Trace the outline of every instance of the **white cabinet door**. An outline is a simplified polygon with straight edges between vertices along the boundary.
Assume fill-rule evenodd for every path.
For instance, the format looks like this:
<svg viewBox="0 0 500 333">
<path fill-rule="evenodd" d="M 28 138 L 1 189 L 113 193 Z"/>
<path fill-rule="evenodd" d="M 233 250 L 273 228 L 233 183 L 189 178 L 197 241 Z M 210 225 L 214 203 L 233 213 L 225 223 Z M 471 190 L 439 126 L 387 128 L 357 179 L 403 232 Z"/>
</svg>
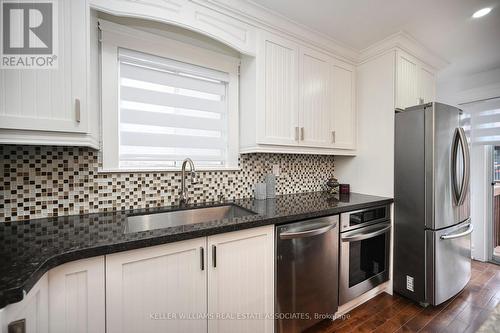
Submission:
<svg viewBox="0 0 500 333">
<path fill-rule="evenodd" d="M 257 142 L 263 144 L 292 145 L 298 145 L 298 46 L 292 42 L 274 35 L 262 33 L 257 56 L 259 64 L 257 86 L 259 98 L 257 104 Z"/>
<path fill-rule="evenodd" d="M 435 77 L 434 72 L 430 69 L 424 66 L 419 66 L 419 98 L 421 98 L 423 103 L 431 102 L 435 100 Z"/>
<path fill-rule="evenodd" d="M 330 76 L 330 65 L 331 61 L 328 56 L 310 49 L 302 48 L 300 55 L 300 74 L 299 78 L 300 86 L 300 100 L 299 113 L 300 135 L 300 144 L 305 146 L 316 147 L 329 147 L 333 146 L 331 122 L 333 114 L 331 101 Z"/>
<path fill-rule="evenodd" d="M 397 52 L 397 61 L 396 70 L 397 74 L 396 83 L 396 108 L 402 109 L 419 104 L 419 85 L 418 81 L 419 73 L 419 64 L 418 60 L 411 56 L 402 52 Z"/>
<path fill-rule="evenodd" d="M 105 290 L 104 257 L 102 256 L 68 263 L 57 267 L 49 271 L 49 325 L 51 333 L 65 333 L 69 332 L 80 333 L 105 333 Z"/>
<path fill-rule="evenodd" d="M 106 256 L 106 301 L 107 333 L 166 332 L 179 333 L 188 332 L 192 333 L 201 332 L 205 333 L 207 329 L 207 320 L 203 316 L 207 311 L 206 271 L 205 256 L 206 237 L 113 254 Z"/>
<path fill-rule="evenodd" d="M 215 316 L 219 314 L 227 317 L 209 319 L 209 333 L 252 333 L 256 332 L 265 333 L 273 332 L 274 322 L 272 316 L 274 312 L 273 304 L 274 286 L 274 225 L 222 234 L 208 237 L 209 260 L 208 289 L 208 311 Z M 269 315 L 268 319 L 258 319 L 253 318 L 247 319 L 236 317 L 245 314 Z"/>
<path fill-rule="evenodd" d="M 338 61 L 334 61 L 331 70 L 333 115 L 333 123 L 332 125 L 333 131 L 332 135 L 333 147 L 343 149 L 354 149 L 356 146 L 356 107 L 355 103 L 356 97 L 355 69 L 353 65 Z"/>
<path fill-rule="evenodd" d="M 54 19 L 57 23 L 58 69 L 0 69 L 0 128 L 7 129 L 73 132 L 87 132 L 86 98 L 87 48 L 88 9 L 86 0 L 57 0 L 57 15 Z"/>
<path fill-rule="evenodd" d="M 48 278 L 46 273 L 24 297 L 24 299 L 19 302 L 11 304 L 0 310 L 0 333 L 8 333 L 8 324 L 20 320 L 24 320 L 25 333 L 46 333 L 50 332 L 48 322 L 48 302 L 49 298 L 48 293 Z"/>
</svg>

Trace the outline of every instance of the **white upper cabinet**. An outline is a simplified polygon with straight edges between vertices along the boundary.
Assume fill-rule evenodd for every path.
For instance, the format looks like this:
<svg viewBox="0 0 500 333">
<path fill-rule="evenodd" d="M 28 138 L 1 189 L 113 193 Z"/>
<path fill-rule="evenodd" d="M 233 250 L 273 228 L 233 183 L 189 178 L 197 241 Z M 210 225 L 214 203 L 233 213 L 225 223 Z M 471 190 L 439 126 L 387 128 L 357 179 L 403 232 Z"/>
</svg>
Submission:
<svg viewBox="0 0 500 333">
<path fill-rule="evenodd" d="M 49 271 L 48 275 L 49 281 L 49 333 L 65 333 L 69 332 L 82 333 L 105 333 L 105 271 L 104 257 L 101 256 L 68 263 L 57 267 Z"/>
<path fill-rule="evenodd" d="M 208 333 L 254 332 L 273 333 L 274 322 L 273 318 L 274 308 L 274 225 L 261 227 L 221 234 L 208 237 L 209 261 L 210 265 L 208 273 L 208 312 L 214 314 L 262 314 L 264 319 L 251 318 L 247 319 L 217 318 L 209 320 Z"/>
<path fill-rule="evenodd" d="M 313 48 L 302 45 L 283 37 L 266 32 L 260 35 L 256 58 L 242 57 L 240 84 L 241 90 L 240 99 L 240 140 L 242 153 L 259 152 L 355 155 L 356 143 L 355 82 L 355 71 L 353 65 L 336 59 L 332 56 Z"/>
<path fill-rule="evenodd" d="M 427 103 L 435 100 L 435 90 L 436 80 L 434 72 L 429 68 L 422 65 L 419 69 L 419 87 L 420 91 L 419 98 L 421 98 L 423 103 Z"/>
<path fill-rule="evenodd" d="M 58 52 L 56 53 L 58 60 L 58 69 L 0 69 L 0 127 L 6 129 L 43 130 L 46 131 L 87 132 L 87 116 L 85 112 L 86 100 L 86 29 L 87 25 L 86 2 L 77 0 L 65 1 L 59 0 L 57 4 L 58 12 L 57 17 Z"/>
<path fill-rule="evenodd" d="M 90 18 L 87 2 L 82 0 L 57 0 L 54 15 L 55 34 L 54 51 L 57 58 L 57 67 L 44 69 L 14 68 L 0 69 L 0 143 L 57 144 L 70 144 L 96 146 L 96 139 L 93 143 L 86 136 L 89 132 L 89 121 L 97 118 L 89 115 L 88 85 L 89 69 L 88 63 L 89 55 L 89 24 Z"/>
<path fill-rule="evenodd" d="M 207 279 L 205 255 L 206 238 L 198 238 L 190 240 L 108 255 L 106 259 L 106 299 L 107 333 L 148 332 L 178 332 L 207 333 L 207 320 L 201 315 L 207 312 L 207 296 L 206 289 Z M 182 320 L 178 320 L 174 317 L 165 317 L 170 314 L 191 316 Z"/>
<path fill-rule="evenodd" d="M 333 146 L 337 148 L 348 149 L 355 149 L 357 136 L 356 115 L 356 93 L 355 68 L 351 65 L 337 60 L 333 62 L 331 69 L 332 94 L 333 114 L 332 136 Z"/>
<path fill-rule="evenodd" d="M 258 143 L 265 144 L 290 145 L 297 145 L 298 141 L 298 59 L 299 54 L 298 46 L 292 42 L 263 32 L 259 46 L 259 56 L 262 60 L 262 65 L 259 69 L 257 84 L 258 93 L 261 98 L 258 101 L 257 113 L 259 126 L 258 127 Z"/>
<path fill-rule="evenodd" d="M 403 109 L 412 106 L 433 101 L 435 97 L 435 77 L 433 71 L 416 58 L 399 50 L 396 55 L 396 108 Z"/>
<path fill-rule="evenodd" d="M 333 145 L 332 134 L 333 133 L 332 122 L 333 112 L 331 100 L 332 88 L 330 72 L 330 66 L 331 60 L 328 56 L 316 51 L 305 48 L 301 48 L 300 59 L 300 74 L 299 78 L 300 86 L 300 103 L 299 112 L 300 136 L 299 140 L 301 145 L 316 147 L 330 147 Z"/>
</svg>

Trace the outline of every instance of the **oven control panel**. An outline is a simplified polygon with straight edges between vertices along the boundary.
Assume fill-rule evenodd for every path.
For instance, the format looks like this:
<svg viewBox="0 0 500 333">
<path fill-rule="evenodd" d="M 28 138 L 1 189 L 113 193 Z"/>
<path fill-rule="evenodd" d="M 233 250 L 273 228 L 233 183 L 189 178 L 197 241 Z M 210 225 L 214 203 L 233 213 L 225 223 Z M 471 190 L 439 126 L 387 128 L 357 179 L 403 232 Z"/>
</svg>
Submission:
<svg viewBox="0 0 500 333">
<path fill-rule="evenodd" d="M 340 232 L 355 229 L 375 223 L 381 222 L 390 219 L 390 207 L 391 206 L 387 205 L 368 208 L 351 212 L 343 213 L 341 216 L 341 221 Z"/>
</svg>

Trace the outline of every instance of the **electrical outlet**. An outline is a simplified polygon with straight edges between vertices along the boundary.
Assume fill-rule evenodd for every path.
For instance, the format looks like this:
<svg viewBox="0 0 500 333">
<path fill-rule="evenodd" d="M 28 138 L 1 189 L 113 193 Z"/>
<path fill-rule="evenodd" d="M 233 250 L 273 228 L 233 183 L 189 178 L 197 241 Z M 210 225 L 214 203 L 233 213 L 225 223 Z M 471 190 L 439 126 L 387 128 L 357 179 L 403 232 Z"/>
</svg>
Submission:
<svg viewBox="0 0 500 333">
<path fill-rule="evenodd" d="M 272 172 L 275 176 L 279 176 L 280 174 L 280 165 L 278 164 L 273 164 L 272 167 Z"/>
<path fill-rule="evenodd" d="M 414 278 L 410 276 L 407 275 L 406 278 L 406 289 L 412 292 L 414 292 Z"/>
</svg>

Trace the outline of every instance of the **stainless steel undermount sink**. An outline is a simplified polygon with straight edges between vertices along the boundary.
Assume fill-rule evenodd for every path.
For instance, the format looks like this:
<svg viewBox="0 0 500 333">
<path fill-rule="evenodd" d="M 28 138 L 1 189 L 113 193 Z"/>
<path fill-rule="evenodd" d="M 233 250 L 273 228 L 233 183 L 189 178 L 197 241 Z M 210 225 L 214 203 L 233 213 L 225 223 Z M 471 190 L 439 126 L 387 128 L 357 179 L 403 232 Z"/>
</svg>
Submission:
<svg viewBox="0 0 500 333">
<path fill-rule="evenodd" d="M 193 224 L 218 220 L 240 217 L 257 214 L 254 212 L 234 204 L 225 205 L 178 210 L 166 212 L 149 214 L 128 216 L 124 232 L 127 233 L 132 233 L 151 230 L 171 227 L 189 224 Z"/>
</svg>

